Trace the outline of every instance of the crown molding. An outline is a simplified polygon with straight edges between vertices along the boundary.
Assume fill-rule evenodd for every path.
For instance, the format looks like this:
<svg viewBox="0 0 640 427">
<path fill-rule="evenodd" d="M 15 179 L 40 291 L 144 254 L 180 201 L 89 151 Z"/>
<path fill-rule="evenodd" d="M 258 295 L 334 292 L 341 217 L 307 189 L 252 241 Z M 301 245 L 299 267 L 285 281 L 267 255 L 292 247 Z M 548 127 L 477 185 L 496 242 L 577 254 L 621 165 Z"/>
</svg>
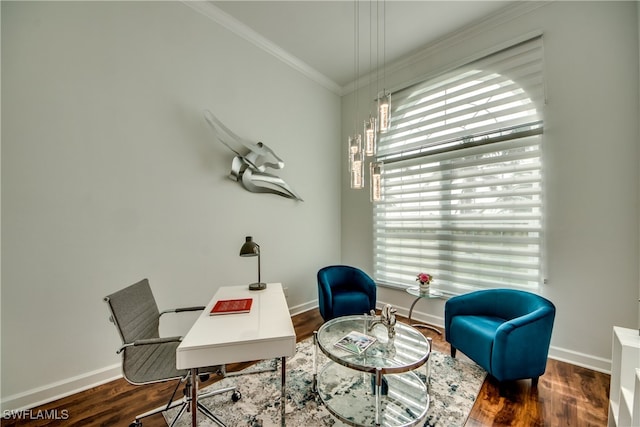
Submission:
<svg viewBox="0 0 640 427">
<path fill-rule="evenodd" d="M 182 3 L 207 17 L 221 26 L 273 56 L 330 91 L 340 96 L 343 94 L 341 86 L 297 57 L 291 54 L 223 11 L 209 1 L 196 1 L 182 0 Z"/>
<path fill-rule="evenodd" d="M 346 95 L 358 88 L 368 85 L 375 76 L 375 71 L 365 75 L 343 86 L 339 85 L 334 81 L 297 57 L 259 34 L 252 29 L 220 9 L 209 1 L 203 1 L 181 0 L 184 4 L 207 17 L 221 26 L 266 52 L 330 91 L 340 96 Z M 539 1 L 518 1 L 493 14 L 473 22 L 428 44 L 419 50 L 392 63 L 386 65 L 386 72 L 390 74 L 402 70 L 450 48 L 457 44 L 462 43 L 475 37 L 480 33 L 487 31 L 557 0 L 543 0 Z"/>
<path fill-rule="evenodd" d="M 470 23 L 430 43 L 416 51 L 392 63 L 386 65 L 386 70 L 387 74 L 392 74 L 403 69 L 410 67 L 415 64 L 427 60 L 429 57 L 438 55 L 439 53 L 450 49 L 455 45 L 471 40 L 481 33 L 488 31 L 535 10 L 558 0 L 542 0 L 540 1 L 519 1 L 508 6 L 499 11 Z M 369 84 L 375 76 L 375 70 L 370 73 L 362 76 L 358 79 L 347 84 L 341 88 L 341 94 L 345 95 Z"/>
</svg>

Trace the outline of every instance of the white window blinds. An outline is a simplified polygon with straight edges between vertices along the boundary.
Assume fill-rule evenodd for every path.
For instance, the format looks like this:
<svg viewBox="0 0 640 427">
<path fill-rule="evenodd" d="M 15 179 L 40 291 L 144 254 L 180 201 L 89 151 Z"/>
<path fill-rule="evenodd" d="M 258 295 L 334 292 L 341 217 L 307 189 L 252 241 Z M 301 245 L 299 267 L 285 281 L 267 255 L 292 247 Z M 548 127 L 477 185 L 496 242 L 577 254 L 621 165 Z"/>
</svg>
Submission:
<svg viewBox="0 0 640 427">
<path fill-rule="evenodd" d="M 414 286 L 417 273 L 424 272 L 434 275 L 433 287 L 455 293 L 484 288 L 501 287 L 536 289 L 541 280 L 542 248 L 542 167 L 541 162 L 542 106 L 544 97 L 542 39 L 538 37 L 508 48 L 442 75 L 393 94 L 392 126 L 379 142 L 378 159 L 384 161 L 383 183 L 384 199 L 374 206 L 374 276 L 379 283 L 394 286 Z"/>
</svg>

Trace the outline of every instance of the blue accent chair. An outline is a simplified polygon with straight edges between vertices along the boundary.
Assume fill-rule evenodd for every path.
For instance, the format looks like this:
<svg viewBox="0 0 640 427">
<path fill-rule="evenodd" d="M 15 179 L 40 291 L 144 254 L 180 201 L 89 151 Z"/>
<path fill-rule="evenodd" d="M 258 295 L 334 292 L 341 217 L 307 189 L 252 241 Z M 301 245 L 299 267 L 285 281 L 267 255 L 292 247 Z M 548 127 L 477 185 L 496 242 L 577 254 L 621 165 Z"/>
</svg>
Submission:
<svg viewBox="0 0 640 427">
<path fill-rule="evenodd" d="M 459 350 L 479 365 L 500 382 L 532 378 L 532 385 L 537 385 L 538 379 L 545 372 L 553 325 L 556 310 L 554 304 L 541 296 L 528 292 L 509 289 L 492 289 L 473 292 L 450 298 L 445 305 L 445 340 L 451 344 L 451 356 L 455 357 L 456 350 Z"/>
<path fill-rule="evenodd" d="M 377 287 L 373 279 L 360 269 L 354 267 L 342 265 L 334 265 L 322 268 L 318 271 L 317 276 L 320 314 L 325 321 L 341 316 L 368 313 L 375 308 Z"/>
</svg>

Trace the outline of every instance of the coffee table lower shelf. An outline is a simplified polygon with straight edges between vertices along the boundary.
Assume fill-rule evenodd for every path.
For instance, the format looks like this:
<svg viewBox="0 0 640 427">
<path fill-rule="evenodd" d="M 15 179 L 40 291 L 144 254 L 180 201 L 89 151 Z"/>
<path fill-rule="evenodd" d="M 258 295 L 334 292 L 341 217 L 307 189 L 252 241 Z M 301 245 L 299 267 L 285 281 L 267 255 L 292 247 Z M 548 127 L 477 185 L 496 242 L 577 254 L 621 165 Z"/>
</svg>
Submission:
<svg viewBox="0 0 640 427">
<path fill-rule="evenodd" d="M 318 374 L 317 383 L 317 391 L 318 395 L 329 411 L 340 420 L 352 426 L 375 426 L 375 414 L 376 408 L 373 390 L 375 375 L 351 369 L 330 361 L 322 369 Z M 425 418 L 429 405 L 429 397 L 425 383 L 414 371 L 404 372 L 405 373 L 384 375 L 384 379 L 388 386 L 387 392 L 381 396 L 380 419 L 380 426 L 395 427 L 414 426 Z"/>
</svg>

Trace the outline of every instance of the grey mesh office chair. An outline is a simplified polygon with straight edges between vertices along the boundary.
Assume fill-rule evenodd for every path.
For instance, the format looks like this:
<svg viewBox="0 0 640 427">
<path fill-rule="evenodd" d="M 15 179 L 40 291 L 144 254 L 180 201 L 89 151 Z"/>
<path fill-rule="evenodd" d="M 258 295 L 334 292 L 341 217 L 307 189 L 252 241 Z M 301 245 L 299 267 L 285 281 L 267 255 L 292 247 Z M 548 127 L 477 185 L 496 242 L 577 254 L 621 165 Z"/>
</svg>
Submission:
<svg viewBox="0 0 640 427">
<path fill-rule="evenodd" d="M 122 355 L 122 366 L 124 378 L 133 385 L 140 385 L 173 380 L 179 380 L 167 405 L 160 407 L 137 416 L 130 427 L 138 427 L 142 425 L 141 419 L 178 406 L 182 407 L 169 426 L 173 426 L 182 415 L 190 406 L 190 383 L 199 379 L 191 378 L 190 370 L 176 370 L 176 350 L 182 337 L 159 337 L 159 319 L 162 314 L 201 310 L 205 307 L 190 307 L 159 311 L 147 278 L 104 298 L 109 308 L 111 315 L 110 320 L 115 324 L 123 343 L 117 353 Z M 227 392 L 233 392 L 232 398 L 235 402 L 241 397 L 235 386 L 198 394 L 198 409 L 206 416 L 220 426 L 225 425 L 221 420 L 200 402 L 201 399 Z M 208 378 L 208 373 L 225 374 L 225 366 L 199 368 L 198 373 L 201 380 Z M 184 384 L 184 398 L 173 401 L 180 384 Z"/>
</svg>

